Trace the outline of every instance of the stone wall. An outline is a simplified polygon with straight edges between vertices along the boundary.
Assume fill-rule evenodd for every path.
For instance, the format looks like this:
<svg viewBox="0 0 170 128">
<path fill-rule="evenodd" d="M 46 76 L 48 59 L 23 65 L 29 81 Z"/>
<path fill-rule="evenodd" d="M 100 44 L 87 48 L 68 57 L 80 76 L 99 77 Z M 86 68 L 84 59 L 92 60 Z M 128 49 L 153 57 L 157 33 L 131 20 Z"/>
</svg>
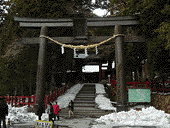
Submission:
<svg viewBox="0 0 170 128">
<path fill-rule="evenodd" d="M 154 106 L 156 109 L 166 111 L 164 112 L 170 114 L 170 94 L 166 94 L 153 92 L 151 94 L 151 103 L 149 103 L 149 105 Z M 110 98 L 113 100 L 111 101 L 117 102 L 116 95 L 114 96 L 110 95 Z M 135 105 L 139 104 L 141 103 L 138 103 Z M 115 91 L 116 93 L 116 90 Z"/>
<path fill-rule="evenodd" d="M 167 95 L 160 93 L 152 93 L 151 96 L 151 105 L 155 107 L 156 109 L 166 111 L 164 112 L 170 114 L 170 94 L 165 94 Z"/>
</svg>

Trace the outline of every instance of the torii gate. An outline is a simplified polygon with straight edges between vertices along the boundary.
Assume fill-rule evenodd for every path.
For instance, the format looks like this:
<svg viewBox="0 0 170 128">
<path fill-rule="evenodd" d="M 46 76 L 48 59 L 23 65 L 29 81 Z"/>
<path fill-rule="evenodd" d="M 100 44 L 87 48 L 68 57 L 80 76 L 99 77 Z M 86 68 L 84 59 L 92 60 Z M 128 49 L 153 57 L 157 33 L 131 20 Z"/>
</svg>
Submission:
<svg viewBox="0 0 170 128">
<path fill-rule="evenodd" d="M 127 100 L 126 84 L 125 82 L 124 67 L 123 62 L 124 64 L 123 46 L 123 42 L 145 42 L 145 39 L 141 36 L 137 36 L 119 35 L 119 34 L 123 34 L 122 31 L 122 26 L 126 26 L 127 25 L 129 26 L 139 24 L 139 23 L 134 16 L 118 16 L 116 17 L 94 18 L 82 18 L 84 17 L 68 18 L 48 19 L 28 18 L 14 17 L 14 20 L 19 22 L 20 27 L 41 27 L 41 29 L 40 36 L 44 35 L 45 36 L 47 36 L 47 28 L 50 27 L 73 27 L 74 25 L 75 34 L 75 38 L 71 37 L 61 37 L 63 38 L 57 37 L 53 39 L 55 39 L 59 42 L 70 43 L 75 44 L 75 42 L 77 42 L 85 44 L 89 41 L 87 41 L 86 31 L 87 27 L 98 27 L 115 26 L 114 31 L 114 35 L 118 34 L 115 38 L 109 41 L 115 43 L 116 67 L 117 93 L 117 111 L 128 111 Z M 39 51 L 38 64 L 37 77 L 37 81 L 36 86 L 37 84 L 36 93 L 36 99 L 34 107 L 35 113 L 39 110 L 41 106 L 44 106 L 44 98 L 45 80 L 44 82 L 45 74 L 45 68 L 44 66 L 46 62 L 46 58 L 45 56 L 47 52 L 46 50 L 47 44 L 47 40 L 45 37 L 41 37 L 39 40 Z M 101 36 L 94 39 L 94 37 L 92 42 L 96 42 L 108 39 L 110 37 L 106 36 Z M 31 41 L 37 43 L 38 43 L 35 39 Z M 77 26 L 79 25 L 83 26 L 82 28 Z M 92 36 L 88 39 L 91 40 Z M 99 69 L 101 67 L 101 63 L 100 65 Z"/>
</svg>

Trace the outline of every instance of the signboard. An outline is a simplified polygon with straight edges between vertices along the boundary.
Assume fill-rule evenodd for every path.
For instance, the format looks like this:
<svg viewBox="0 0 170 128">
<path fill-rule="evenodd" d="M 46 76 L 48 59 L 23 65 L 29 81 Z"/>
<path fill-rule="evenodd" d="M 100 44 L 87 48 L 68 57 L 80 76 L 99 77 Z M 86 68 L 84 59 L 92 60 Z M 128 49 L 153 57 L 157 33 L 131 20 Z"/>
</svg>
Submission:
<svg viewBox="0 0 170 128">
<path fill-rule="evenodd" d="M 52 121 L 48 121 L 36 120 L 35 127 L 36 128 L 52 128 L 53 126 L 51 125 L 53 125 Z"/>
<path fill-rule="evenodd" d="M 85 58 L 89 56 L 85 54 L 74 54 L 74 58 Z"/>
<path fill-rule="evenodd" d="M 128 99 L 129 101 L 127 102 L 150 102 L 150 89 L 128 89 Z"/>
</svg>

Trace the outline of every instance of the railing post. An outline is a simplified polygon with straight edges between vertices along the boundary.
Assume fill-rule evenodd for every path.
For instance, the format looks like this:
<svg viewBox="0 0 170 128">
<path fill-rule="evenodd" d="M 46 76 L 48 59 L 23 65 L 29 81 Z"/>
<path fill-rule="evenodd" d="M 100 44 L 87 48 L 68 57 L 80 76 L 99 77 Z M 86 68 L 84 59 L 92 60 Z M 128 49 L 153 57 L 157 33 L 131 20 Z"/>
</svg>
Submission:
<svg viewBox="0 0 170 128">
<path fill-rule="evenodd" d="M 31 102 L 30 98 L 32 97 L 28 96 L 28 107 L 30 107 L 30 100 Z"/>
<path fill-rule="evenodd" d="M 148 88 L 148 83 L 149 82 L 145 81 L 146 85 L 146 88 Z"/>
<path fill-rule="evenodd" d="M 19 104 L 20 106 L 20 102 L 21 96 L 19 96 Z"/>
<path fill-rule="evenodd" d="M 8 104 L 10 104 L 10 99 L 9 95 L 7 96 L 8 100 Z"/>
<path fill-rule="evenodd" d="M 56 93 L 56 89 L 55 92 L 55 101 L 57 98 Z"/>
<path fill-rule="evenodd" d="M 7 102 L 7 96 L 5 96 L 6 100 L 6 104 Z"/>
<path fill-rule="evenodd" d="M 11 105 L 13 108 L 12 99 L 12 95 L 10 101 L 11 99 Z"/>
<path fill-rule="evenodd" d="M 62 87 L 62 91 L 61 95 L 62 95 L 64 91 L 64 87 Z"/>
<path fill-rule="evenodd" d="M 55 99 L 54 95 L 54 91 L 52 93 L 53 101 L 55 100 L 54 97 Z"/>
<path fill-rule="evenodd" d="M 135 81 L 133 87 L 135 88 L 136 87 L 136 83 Z"/>
<path fill-rule="evenodd" d="M 45 95 L 45 108 L 47 108 L 47 95 Z"/>
<path fill-rule="evenodd" d="M 165 88 L 164 83 L 166 82 L 163 83 L 162 81 L 163 86 L 162 90 L 163 88 L 163 93 L 165 93 Z"/>
<path fill-rule="evenodd" d="M 33 107 L 35 103 L 35 94 L 33 97 Z"/>
<path fill-rule="evenodd" d="M 47 94 L 47 97 L 49 103 L 50 101 L 50 94 Z"/>
<path fill-rule="evenodd" d="M 15 98 L 15 108 L 16 106 L 16 96 L 14 96 Z"/>
</svg>

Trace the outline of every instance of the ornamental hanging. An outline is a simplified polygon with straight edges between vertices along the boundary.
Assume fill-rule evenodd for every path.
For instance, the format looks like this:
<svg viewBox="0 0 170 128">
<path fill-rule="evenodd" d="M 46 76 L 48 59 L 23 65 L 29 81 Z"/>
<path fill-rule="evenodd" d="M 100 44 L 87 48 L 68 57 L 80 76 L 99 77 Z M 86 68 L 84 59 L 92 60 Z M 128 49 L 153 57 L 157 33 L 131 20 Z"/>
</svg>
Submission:
<svg viewBox="0 0 170 128">
<path fill-rule="evenodd" d="M 62 51 L 62 55 L 64 52 L 64 45 L 61 46 Z"/>
<path fill-rule="evenodd" d="M 96 45 L 96 54 L 98 54 L 98 50 Z"/>
<path fill-rule="evenodd" d="M 74 48 L 74 56 L 76 56 L 76 48 Z"/>
<path fill-rule="evenodd" d="M 87 48 L 85 48 L 85 56 L 88 56 L 87 52 Z"/>
</svg>

